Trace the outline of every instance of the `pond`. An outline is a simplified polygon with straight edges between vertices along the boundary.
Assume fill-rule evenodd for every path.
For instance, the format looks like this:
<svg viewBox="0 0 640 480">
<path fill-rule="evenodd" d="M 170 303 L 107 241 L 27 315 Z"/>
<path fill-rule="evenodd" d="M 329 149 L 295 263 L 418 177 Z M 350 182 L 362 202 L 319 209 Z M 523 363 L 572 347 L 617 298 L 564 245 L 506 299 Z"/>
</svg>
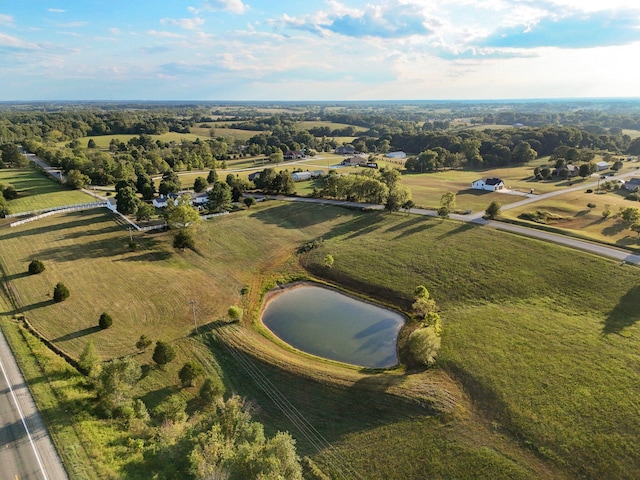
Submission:
<svg viewBox="0 0 640 480">
<path fill-rule="evenodd" d="M 395 366 L 398 362 L 396 345 L 398 334 L 404 322 L 404 317 L 392 311 L 348 296 L 331 289 L 305 284 L 285 288 L 279 292 L 273 293 L 262 314 L 263 324 L 283 341 L 300 350 L 311 354 L 329 359 L 369 368 L 383 368 Z"/>
</svg>

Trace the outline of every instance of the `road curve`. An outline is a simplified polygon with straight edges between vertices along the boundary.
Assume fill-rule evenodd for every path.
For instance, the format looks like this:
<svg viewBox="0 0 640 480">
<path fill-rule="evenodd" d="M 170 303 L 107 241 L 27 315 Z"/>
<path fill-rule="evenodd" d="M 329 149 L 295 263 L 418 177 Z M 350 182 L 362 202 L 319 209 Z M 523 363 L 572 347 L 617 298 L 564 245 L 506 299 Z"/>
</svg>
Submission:
<svg viewBox="0 0 640 480">
<path fill-rule="evenodd" d="M 0 330 L 0 478 L 10 480 L 69 480 L 43 421 L 36 407 L 30 392 L 2 332 Z"/>
</svg>

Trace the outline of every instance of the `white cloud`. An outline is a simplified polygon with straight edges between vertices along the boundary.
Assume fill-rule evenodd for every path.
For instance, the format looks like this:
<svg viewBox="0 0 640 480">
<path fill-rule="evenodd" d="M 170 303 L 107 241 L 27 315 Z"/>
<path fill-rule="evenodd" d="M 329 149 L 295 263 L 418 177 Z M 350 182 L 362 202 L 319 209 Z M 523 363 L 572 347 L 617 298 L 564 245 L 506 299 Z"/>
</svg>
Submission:
<svg viewBox="0 0 640 480">
<path fill-rule="evenodd" d="M 4 14 L 0 14 L 0 24 L 9 26 L 13 26 L 14 24 L 14 17 L 11 15 Z"/>
<path fill-rule="evenodd" d="M 162 31 L 150 30 L 147 33 L 152 36 L 156 37 L 167 38 L 184 38 L 184 35 L 182 35 L 175 33 L 166 31 Z"/>
<path fill-rule="evenodd" d="M 249 7 L 241 1 L 243 0 L 208 0 L 202 4 L 201 9 L 205 10 L 214 11 L 227 11 L 238 14 L 244 14 Z"/>
<path fill-rule="evenodd" d="M 62 9 L 54 8 L 50 8 L 46 10 L 51 13 L 66 13 L 66 10 Z"/>
<path fill-rule="evenodd" d="M 111 27 L 113 28 L 109 28 L 109 32 L 113 35 L 117 35 L 116 36 L 121 34 L 121 30 L 120 29 L 116 27 Z"/>
<path fill-rule="evenodd" d="M 164 24 L 175 25 L 187 30 L 194 30 L 204 24 L 204 19 L 197 17 L 191 18 L 173 19 L 165 18 L 161 19 L 160 23 Z"/>
<path fill-rule="evenodd" d="M 39 46 L 35 44 L 23 41 L 16 37 L 11 36 L 7 34 L 0 32 L 0 47 L 8 47 L 16 49 L 27 50 L 32 50 L 39 49 Z"/>
</svg>

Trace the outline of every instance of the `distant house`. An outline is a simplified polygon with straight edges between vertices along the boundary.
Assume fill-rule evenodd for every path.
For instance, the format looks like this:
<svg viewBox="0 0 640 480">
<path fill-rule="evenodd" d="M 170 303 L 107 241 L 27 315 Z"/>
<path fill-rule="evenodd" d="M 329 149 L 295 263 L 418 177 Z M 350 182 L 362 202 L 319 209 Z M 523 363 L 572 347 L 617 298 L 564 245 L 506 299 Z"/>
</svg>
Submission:
<svg viewBox="0 0 640 480">
<path fill-rule="evenodd" d="M 354 166 L 363 165 L 367 163 L 368 159 L 367 155 L 365 155 L 359 154 L 361 155 L 356 155 L 352 157 L 347 158 L 341 162 L 342 165 L 349 166 Z"/>
<path fill-rule="evenodd" d="M 170 202 L 174 203 L 181 195 L 177 193 L 170 193 L 166 196 L 162 195 L 156 198 L 152 201 L 153 206 L 157 208 L 166 208 Z"/>
<path fill-rule="evenodd" d="M 496 191 L 504 189 L 504 183 L 502 179 L 496 178 L 488 178 L 486 179 L 478 179 L 472 183 L 472 189 L 476 189 L 490 191 Z"/>
<path fill-rule="evenodd" d="M 396 151 L 394 152 L 390 152 L 385 155 L 385 157 L 390 158 L 404 159 L 407 156 L 405 152 L 401 151 Z"/>
<path fill-rule="evenodd" d="M 324 177 L 327 174 L 323 171 L 325 170 L 315 170 L 311 172 L 311 177 L 314 178 Z"/>
<path fill-rule="evenodd" d="M 303 152 L 299 151 L 294 151 L 288 150 L 290 151 L 285 152 L 283 156 L 284 159 L 296 159 L 305 158 L 305 154 Z"/>
<path fill-rule="evenodd" d="M 571 164 L 567 164 L 567 165 L 557 168 L 553 170 L 552 175 L 557 176 L 559 176 L 561 171 L 564 169 L 568 170 L 568 177 L 574 177 L 578 175 L 579 173 L 579 168 L 575 165 Z"/>
<path fill-rule="evenodd" d="M 605 170 L 610 168 L 610 164 L 608 162 L 604 161 L 599 161 L 601 162 L 597 162 L 596 165 L 597 171 L 600 171 Z"/>
<path fill-rule="evenodd" d="M 640 189 L 640 177 L 632 177 L 624 183 L 623 187 L 627 190 L 631 191 L 635 191 Z"/>
<path fill-rule="evenodd" d="M 354 155 L 356 152 L 356 148 L 351 145 L 344 145 L 336 148 L 335 151 L 336 154 L 347 155 Z"/>
<path fill-rule="evenodd" d="M 295 181 L 301 181 L 308 180 L 312 178 L 312 176 L 311 172 L 305 171 L 301 172 L 296 172 L 292 173 L 292 179 Z"/>
<path fill-rule="evenodd" d="M 195 205 L 203 205 L 207 203 L 209 199 L 208 194 L 206 193 L 199 193 L 201 194 L 196 194 L 192 196 L 192 204 Z"/>
</svg>

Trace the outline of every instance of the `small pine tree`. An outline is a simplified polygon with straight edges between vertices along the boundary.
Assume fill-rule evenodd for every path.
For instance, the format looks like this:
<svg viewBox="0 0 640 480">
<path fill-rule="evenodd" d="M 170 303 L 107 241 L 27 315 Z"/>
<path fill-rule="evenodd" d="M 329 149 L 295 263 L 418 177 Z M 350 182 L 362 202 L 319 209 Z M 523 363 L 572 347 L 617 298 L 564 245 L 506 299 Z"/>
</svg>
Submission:
<svg viewBox="0 0 640 480">
<path fill-rule="evenodd" d="M 53 294 L 53 298 L 56 303 L 58 303 L 62 302 L 67 299 L 70 295 L 70 291 L 69 290 L 63 283 L 59 282 L 54 288 Z"/>
<path fill-rule="evenodd" d="M 162 367 L 168 363 L 169 363 L 175 358 L 176 354 L 175 350 L 169 343 L 159 340 L 156 344 L 152 358 L 155 363 L 159 366 Z"/>
<path fill-rule="evenodd" d="M 180 380 L 183 387 L 189 387 L 193 386 L 194 382 L 203 372 L 202 367 L 198 364 L 192 361 L 191 361 L 184 364 L 180 370 L 178 375 Z"/>
<path fill-rule="evenodd" d="M 486 217 L 490 219 L 494 219 L 496 217 L 500 214 L 501 205 L 498 201 L 494 200 L 489 205 L 485 211 Z"/>
<path fill-rule="evenodd" d="M 173 247 L 182 250 L 188 248 L 193 250 L 195 246 L 195 241 L 193 237 L 187 229 L 183 228 L 178 231 L 179 232 L 175 235 L 173 243 Z"/>
<path fill-rule="evenodd" d="M 100 315 L 99 320 L 99 325 L 102 329 L 106 329 L 110 327 L 113 323 L 113 319 L 112 318 L 108 313 L 104 312 Z"/>
<path fill-rule="evenodd" d="M 85 346 L 79 358 L 78 364 L 81 370 L 88 375 L 95 373 L 96 368 L 100 361 L 100 359 L 93 341 L 89 340 Z"/>
<path fill-rule="evenodd" d="M 34 274 L 38 274 L 44 271 L 45 270 L 45 266 L 42 261 L 38 260 L 32 260 L 29 265 L 28 270 L 29 273 L 33 275 Z"/>
</svg>

